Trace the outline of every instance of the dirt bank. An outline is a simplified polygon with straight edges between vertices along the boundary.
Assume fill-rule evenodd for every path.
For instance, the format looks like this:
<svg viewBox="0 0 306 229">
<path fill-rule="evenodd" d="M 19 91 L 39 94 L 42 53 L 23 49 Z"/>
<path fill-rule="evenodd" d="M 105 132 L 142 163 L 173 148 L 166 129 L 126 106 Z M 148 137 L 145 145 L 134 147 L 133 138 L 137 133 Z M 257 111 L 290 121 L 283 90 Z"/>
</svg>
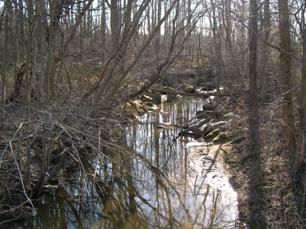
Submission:
<svg viewBox="0 0 306 229">
<path fill-rule="evenodd" d="M 289 171 L 287 157 L 281 150 L 281 144 L 278 140 L 281 133 L 281 125 L 279 116 L 281 112 L 273 108 L 280 107 L 275 104 L 271 104 L 261 111 L 261 124 L 260 128 L 261 150 L 260 162 L 262 171 L 261 179 L 261 183 L 254 185 L 260 185 L 262 192 L 262 203 L 263 208 L 259 209 L 261 217 L 263 217 L 267 228 L 273 228 L 277 229 L 284 228 L 303 228 L 302 222 L 300 221 L 298 209 L 302 202 L 297 203 L 294 194 L 296 190 L 288 171 Z M 235 99 L 228 103 L 222 104 L 224 109 L 235 113 L 239 118 L 232 122 L 228 130 L 233 135 L 241 136 L 231 140 L 231 150 L 225 154 L 225 159 L 232 177 L 231 181 L 238 194 L 239 204 L 240 220 L 248 224 L 250 216 L 250 204 L 252 204 L 250 197 L 254 193 L 250 193 L 250 186 L 255 184 L 250 184 L 250 171 L 254 171 L 256 165 L 254 156 L 247 151 L 247 134 L 248 130 L 246 109 L 243 101 L 236 97 Z M 256 175 L 260 176 L 259 170 Z"/>
<path fill-rule="evenodd" d="M 225 163 L 231 175 L 231 182 L 238 194 L 239 208 L 239 217 L 243 225 L 248 225 L 251 214 L 254 214 L 254 205 L 260 201 L 261 208 L 255 211 L 255 218 L 258 217 L 262 221 L 264 226 L 259 228 L 304 228 L 301 215 L 304 208 L 304 188 L 302 182 L 305 172 L 301 171 L 296 172 L 296 179 L 292 178 L 289 167 L 288 156 L 282 150 L 282 142 L 279 141 L 282 132 L 281 113 L 279 109 L 280 104 L 267 104 L 261 111 L 260 115 L 261 119 L 260 134 L 261 157 L 257 160 L 255 155 L 249 153 L 247 149 L 248 145 L 248 119 L 244 102 L 239 95 L 228 96 L 220 95 L 203 107 L 203 112 L 199 112 L 199 121 L 194 123 L 181 133 L 198 138 L 203 138 L 207 141 L 217 144 L 222 143 L 222 151 Z M 254 176 L 259 176 L 259 183 L 253 184 Z M 259 187 L 260 193 L 254 193 L 253 187 Z M 254 196 L 259 198 L 254 200 Z M 223 137 L 220 139 L 221 133 Z"/>
</svg>

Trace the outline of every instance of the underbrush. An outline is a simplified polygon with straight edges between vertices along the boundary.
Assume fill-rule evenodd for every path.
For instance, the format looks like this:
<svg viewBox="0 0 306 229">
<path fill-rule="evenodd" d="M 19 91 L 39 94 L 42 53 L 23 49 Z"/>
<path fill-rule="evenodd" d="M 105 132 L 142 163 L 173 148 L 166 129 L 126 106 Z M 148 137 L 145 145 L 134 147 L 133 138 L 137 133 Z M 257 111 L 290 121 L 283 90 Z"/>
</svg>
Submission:
<svg viewBox="0 0 306 229">
<path fill-rule="evenodd" d="M 0 140 L 0 147 L 1 151 L 0 158 L 0 225 L 8 221 L 35 215 L 36 213 L 35 206 L 42 193 L 50 191 L 48 188 L 49 183 L 57 184 L 63 171 L 77 167 L 81 169 L 82 165 L 80 158 L 80 153 L 94 153 L 105 154 L 105 147 L 113 147 L 113 138 L 118 137 L 110 135 L 111 129 L 123 130 L 123 123 L 127 123 L 127 119 L 111 113 L 104 113 L 94 118 L 87 116 L 85 111 L 71 112 L 73 111 L 64 108 L 58 113 L 35 109 L 33 104 L 29 120 L 26 107 L 18 107 L 10 108 L 6 115 L 7 119 Z M 117 131 L 116 135 L 120 134 L 124 131 Z"/>
</svg>

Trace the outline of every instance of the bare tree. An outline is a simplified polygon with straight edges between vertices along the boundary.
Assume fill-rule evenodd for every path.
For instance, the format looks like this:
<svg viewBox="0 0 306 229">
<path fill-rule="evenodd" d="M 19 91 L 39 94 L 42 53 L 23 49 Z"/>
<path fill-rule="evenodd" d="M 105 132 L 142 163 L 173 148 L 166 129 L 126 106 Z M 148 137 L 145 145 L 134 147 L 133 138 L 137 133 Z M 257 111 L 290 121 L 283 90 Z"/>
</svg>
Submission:
<svg viewBox="0 0 306 229">
<path fill-rule="evenodd" d="M 212 31 L 213 35 L 214 51 L 214 61 L 215 67 L 216 81 L 217 91 L 219 94 L 220 83 L 221 79 L 221 75 L 222 69 L 221 71 L 222 66 L 221 65 L 222 55 L 221 50 L 220 31 L 218 30 L 217 19 L 215 3 L 211 0 L 212 12 Z"/>
<path fill-rule="evenodd" d="M 280 81 L 283 100 L 282 111 L 282 115 L 284 124 L 283 129 L 283 136 L 286 141 L 285 148 L 286 153 L 287 153 L 291 163 L 291 168 L 295 170 L 296 157 L 295 126 L 295 122 L 293 102 L 292 79 L 291 70 L 291 58 L 290 35 L 290 29 L 289 16 L 290 14 L 288 6 L 288 0 L 279 0 L 279 25 L 280 43 L 280 47 L 282 50 L 279 57 L 280 59 Z"/>
<path fill-rule="evenodd" d="M 303 166 L 305 162 L 305 156 L 306 132 L 306 27 L 305 23 L 303 23 L 305 20 L 305 15 L 304 17 L 305 11 L 305 7 L 304 7 L 301 13 L 302 13 L 302 17 L 301 32 L 303 40 L 303 50 L 302 69 L 301 92 L 301 153 L 300 157 L 299 166 Z M 303 5 L 306 6 L 306 0 Z"/>
<path fill-rule="evenodd" d="M 117 50 L 119 46 L 120 36 L 120 20 L 119 15 L 118 0 L 111 0 L 111 23 L 112 41 L 112 51 L 113 53 Z"/>
<path fill-rule="evenodd" d="M 261 28 L 262 30 L 260 35 L 262 36 L 264 40 L 260 42 L 260 44 L 261 50 L 259 60 L 260 58 L 260 66 L 259 70 L 260 78 L 260 88 L 262 88 L 265 83 L 268 73 L 270 65 L 269 63 L 270 59 L 270 54 L 271 50 L 269 46 L 265 42 L 263 41 L 269 42 L 270 41 L 271 25 L 270 4 L 270 0 L 264 0 L 262 4 L 264 5 L 263 7 L 263 11 L 264 11 L 261 23 Z"/>
<path fill-rule="evenodd" d="M 105 60 L 106 48 L 106 11 L 105 0 L 101 0 L 101 40 L 102 46 L 101 44 L 102 52 L 102 62 L 106 61 Z"/>
<path fill-rule="evenodd" d="M 249 222 L 250 228 L 265 228 L 265 224 L 264 217 L 262 213 L 262 207 L 263 195 L 260 183 L 261 183 L 262 175 L 261 163 L 260 159 L 261 151 L 259 133 L 259 122 L 258 101 L 257 78 L 257 44 L 258 22 L 258 7 L 257 0 L 250 0 L 249 29 L 249 64 L 248 68 L 249 82 L 248 114 L 248 118 L 249 128 L 248 132 L 249 134 L 248 153 L 253 156 L 253 161 L 254 165 L 250 168 L 249 175 L 249 199 L 250 217 Z"/>
<path fill-rule="evenodd" d="M 4 11 L 4 32 L 5 34 L 4 43 L 3 61 L 1 82 L 2 84 L 1 90 L 2 106 L 2 113 L 1 128 L 4 128 L 5 120 L 6 119 L 5 114 L 5 103 L 6 99 L 7 83 L 7 72 L 8 52 L 8 34 L 9 36 L 8 29 L 8 19 L 9 15 L 8 14 L 8 10 L 10 2 L 9 0 L 6 0 L 4 6 L 3 13 Z"/>
</svg>

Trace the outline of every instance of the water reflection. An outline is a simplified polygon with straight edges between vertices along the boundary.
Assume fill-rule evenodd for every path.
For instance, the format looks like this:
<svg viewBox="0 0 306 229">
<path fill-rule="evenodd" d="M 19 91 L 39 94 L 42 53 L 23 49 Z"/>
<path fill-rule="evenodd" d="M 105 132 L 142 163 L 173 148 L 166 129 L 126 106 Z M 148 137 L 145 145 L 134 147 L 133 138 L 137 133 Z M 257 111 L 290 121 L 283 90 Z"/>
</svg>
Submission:
<svg viewBox="0 0 306 229">
<path fill-rule="evenodd" d="M 80 159 L 82 163 L 80 171 L 66 173 L 61 183 L 61 188 L 44 201 L 38 212 L 38 216 L 26 222 L 14 224 L 10 228 L 103 228 L 132 228 L 236 228 L 237 212 L 237 196 L 230 184 L 222 166 L 217 157 L 218 150 L 212 151 L 203 143 L 198 143 L 187 137 L 177 138 L 180 127 L 195 116 L 196 111 L 201 110 L 202 100 L 183 100 L 170 103 L 162 103 L 160 112 L 151 112 L 143 115 L 139 121 L 126 129 L 126 134 L 121 140 L 122 144 L 128 145 L 132 150 L 124 148 L 100 148 L 106 154 L 92 155 L 84 154 Z"/>
<path fill-rule="evenodd" d="M 235 228 L 235 222 L 237 218 L 237 197 L 228 180 L 221 165 L 218 161 L 216 153 L 209 153 L 209 148 L 205 147 L 205 144 L 195 144 L 192 139 L 183 138 L 175 139 L 181 126 L 189 120 L 194 118 L 196 111 L 200 110 L 203 102 L 199 100 L 183 100 L 176 103 L 163 103 L 159 112 L 148 113 L 142 117 L 139 124 L 136 124 L 128 129 L 127 140 L 128 144 L 150 161 L 163 173 L 163 177 L 149 169 L 146 169 L 141 159 L 135 160 L 134 167 L 134 177 L 139 178 L 135 180 L 135 186 L 139 188 L 140 194 L 146 198 L 152 205 L 158 208 L 160 212 L 165 217 L 154 217 L 155 224 L 165 228 L 173 227 L 177 228 Z M 147 215 L 154 214 L 149 207 L 140 203 L 140 206 Z"/>
</svg>

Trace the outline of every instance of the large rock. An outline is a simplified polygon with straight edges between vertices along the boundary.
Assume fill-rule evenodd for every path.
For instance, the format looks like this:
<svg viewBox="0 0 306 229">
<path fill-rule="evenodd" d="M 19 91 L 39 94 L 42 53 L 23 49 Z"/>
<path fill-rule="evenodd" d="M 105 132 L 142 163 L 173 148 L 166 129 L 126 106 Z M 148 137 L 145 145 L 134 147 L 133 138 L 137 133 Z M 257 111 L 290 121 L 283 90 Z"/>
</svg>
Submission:
<svg viewBox="0 0 306 229">
<path fill-rule="evenodd" d="M 223 121 L 218 121 L 220 122 L 208 123 L 204 124 L 200 129 L 202 132 L 204 136 L 205 136 L 217 129 L 220 131 L 224 131 L 226 130 L 227 122 Z M 214 137 L 216 136 L 211 136 Z"/>
<path fill-rule="evenodd" d="M 215 137 L 214 137 L 212 141 L 214 141 L 212 142 L 216 144 L 219 143 L 224 143 L 227 139 L 227 138 L 225 133 L 220 133 L 220 134 Z"/>
<path fill-rule="evenodd" d="M 224 117 L 221 119 L 226 120 L 239 119 L 240 117 L 240 116 L 232 112 L 230 112 L 228 113 L 222 116 Z"/>
<path fill-rule="evenodd" d="M 219 135 L 220 131 L 220 129 L 218 128 L 214 128 L 216 129 L 211 130 L 209 133 L 205 134 L 205 139 L 209 141 L 213 139 L 217 136 Z"/>
<path fill-rule="evenodd" d="M 186 93 L 192 94 L 195 93 L 196 90 L 195 89 L 193 86 L 188 86 L 190 85 L 186 86 L 183 88 L 183 91 Z"/>
<path fill-rule="evenodd" d="M 199 119 L 203 119 L 207 117 L 208 115 L 206 111 L 200 110 L 201 111 L 197 111 L 196 114 L 196 118 Z"/>
<path fill-rule="evenodd" d="M 140 99 L 144 102 L 148 102 L 146 103 L 151 102 L 153 101 L 153 98 L 150 96 L 146 95 L 142 95 L 141 97 L 140 95 Z"/>
<path fill-rule="evenodd" d="M 155 94 L 157 95 L 153 95 L 152 98 L 152 103 L 156 105 L 160 104 L 161 102 L 161 98 L 159 94 Z"/>
<path fill-rule="evenodd" d="M 231 144 L 239 144 L 245 140 L 246 139 L 244 135 L 240 135 L 235 137 L 234 137 L 232 141 L 231 140 Z"/>
<path fill-rule="evenodd" d="M 219 122 L 215 122 L 211 124 L 211 127 L 217 128 L 221 128 L 222 129 L 228 126 L 228 122 L 226 121 L 217 121 Z"/>
<path fill-rule="evenodd" d="M 210 82 L 211 83 L 201 83 L 200 86 L 201 89 L 199 90 L 204 91 L 212 91 L 216 89 L 217 88 L 215 84 Z"/>
<path fill-rule="evenodd" d="M 211 105 L 213 104 L 208 103 L 203 105 L 202 109 L 207 111 L 208 109 L 210 111 L 215 110 L 215 106 Z"/>
<path fill-rule="evenodd" d="M 178 136 L 183 137 L 183 136 L 190 137 L 197 139 L 201 137 L 202 137 L 202 132 L 200 130 L 194 129 L 190 130 L 192 129 L 188 129 L 184 130 L 181 130 L 183 131 L 179 132 Z"/>
</svg>

